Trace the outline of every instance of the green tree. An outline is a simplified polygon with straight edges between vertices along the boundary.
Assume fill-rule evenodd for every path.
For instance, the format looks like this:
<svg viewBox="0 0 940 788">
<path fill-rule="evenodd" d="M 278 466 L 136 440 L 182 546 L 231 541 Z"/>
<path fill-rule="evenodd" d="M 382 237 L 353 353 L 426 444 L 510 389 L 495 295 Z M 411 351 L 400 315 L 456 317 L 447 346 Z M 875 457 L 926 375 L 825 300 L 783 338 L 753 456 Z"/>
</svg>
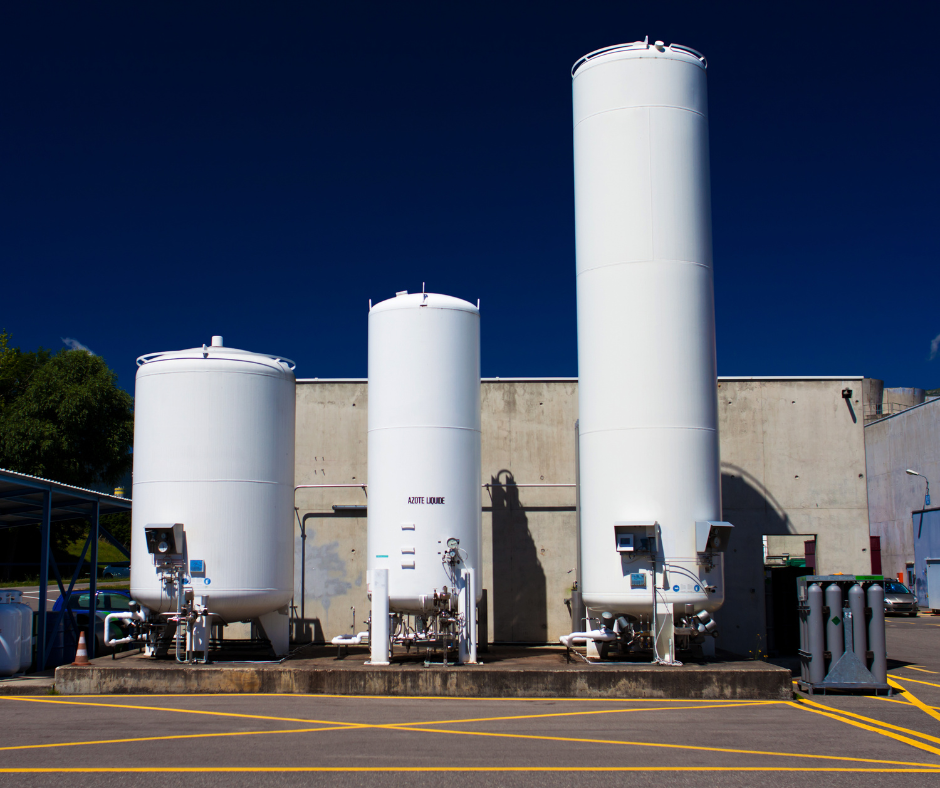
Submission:
<svg viewBox="0 0 940 788">
<path fill-rule="evenodd" d="M 112 485 L 121 480 L 132 467 L 133 398 L 116 386 L 116 376 L 101 358 L 81 350 L 63 350 L 53 355 L 41 348 L 35 353 L 9 347 L 9 334 L 0 331 L 0 467 L 79 486 Z"/>
</svg>

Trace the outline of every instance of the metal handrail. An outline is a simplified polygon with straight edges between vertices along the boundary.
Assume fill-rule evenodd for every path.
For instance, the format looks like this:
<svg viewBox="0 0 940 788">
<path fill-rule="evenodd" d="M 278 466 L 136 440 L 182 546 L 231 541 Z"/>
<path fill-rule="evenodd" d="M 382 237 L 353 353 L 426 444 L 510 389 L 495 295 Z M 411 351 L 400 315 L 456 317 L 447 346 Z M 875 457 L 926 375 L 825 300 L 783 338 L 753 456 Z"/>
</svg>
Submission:
<svg viewBox="0 0 940 788">
<path fill-rule="evenodd" d="M 290 371 L 294 371 L 297 365 L 293 360 L 270 354 L 256 353 L 248 351 L 251 355 L 261 356 L 279 363 L 282 362 L 288 365 Z M 145 354 L 137 358 L 137 365 L 141 366 L 154 360 L 158 357 L 167 355 L 180 351 L 162 351 L 153 353 Z M 204 358 L 207 358 L 213 348 L 203 345 Z M 166 360 L 173 360 L 181 358 L 188 358 L 173 355 Z M 238 358 L 238 360 L 253 363 L 250 359 Z M 217 359 L 230 354 L 222 354 L 215 357 Z"/>
<path fill-rule="evenodd" d="M 571 72 L 572 78 L 580 66 L 600 55 L 615 51 L 627 51 L 637 49 L 649 49 L 648 37 L 642 42 L 638 41 L 627 44 L 621 44 L 609 46 L 593 51 L 583 56 L 576 61 L 572 67 Z"/>
<path fill-rule="evenodd" d="M 573 78 L 578 69 L 586 63 L 602 55 L 620 51 L 627 51 L 643 49 L 645 50 L 650 48 L 648 35 L 645 40 L 624 44 L 615 45 L 602 48 L 589 53 L 583 56 L 576 61 L 572 67 L 571 72 Z M 707 60 L 703 54 L 689 47 L 676 44 L 669 44 L 663 48 L 668 49 L 693 56 L 701 62 L 706 69 L 707 67 Z"/>
</svg>

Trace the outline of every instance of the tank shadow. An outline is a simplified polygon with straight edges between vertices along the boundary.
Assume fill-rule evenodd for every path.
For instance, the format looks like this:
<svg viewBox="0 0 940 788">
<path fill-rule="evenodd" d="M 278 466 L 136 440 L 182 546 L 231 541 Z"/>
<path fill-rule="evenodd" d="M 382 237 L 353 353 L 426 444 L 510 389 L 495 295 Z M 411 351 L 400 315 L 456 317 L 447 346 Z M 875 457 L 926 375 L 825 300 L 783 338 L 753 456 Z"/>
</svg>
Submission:
<svg viewBox="0 0 940 788">
<path fill-rule="evenodd" d="M 529 528 L 527 516 L 511 472 L 505 469 L 490 478 L 492 503 L 493 629 L 495 642 L 531 643 L 545 643 L 547 639 L 547 606 L 546 577 L 538 555 L 538 550 Z"/>
<path fill-rule="evenodd" d="M 793 535 L 794 528 L 784 508 L 758 479 L 742 468 L 722 462 L 721 484 L 723 519 L 732 524 L 734 529 L 725 557 L 726 600 L 724 605 L 729 627 L 721 633 L 717 647 L 752 658 L 758 658 L 768 655 L 779 657 L 795 654 L 799 644 L 799 630 L 797 607 L 796 576 L 808 573 L 804 568 L 784 566 L 765 571 L 763 549 L 763 535 Z"/>
</svg>

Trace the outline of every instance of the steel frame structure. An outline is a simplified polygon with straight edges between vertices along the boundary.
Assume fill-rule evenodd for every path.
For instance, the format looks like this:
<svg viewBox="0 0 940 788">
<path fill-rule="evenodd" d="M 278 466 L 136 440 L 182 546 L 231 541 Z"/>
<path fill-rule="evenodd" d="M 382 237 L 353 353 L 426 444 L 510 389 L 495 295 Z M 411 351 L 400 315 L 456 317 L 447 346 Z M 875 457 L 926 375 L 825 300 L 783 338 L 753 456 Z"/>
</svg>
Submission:
<svg viewBox="0 0 940 788">
<path fill-rule="evenodd" d="M 87 644 L 90 658 L 95 657 L 95 640 L 94 633 L 97 605 L 98 540 L 103 537 L 113 544 L 129 559 L 129 552 L 100 522 L 100 515 L 132 510 L 132 500 L 11 471 L 0 469 L 0 530 L 39 523 L 41 527 L 40 578 L 35 666 L 37 671 L 45 670 L 52 646 L 52 637 L 67 614 L 77 642 L 80 628 L 73 612 L 65 603 L 51 622 L 47 610 L 49 574 L 51 568 L 62 596 L 67 600 L 77 581 L 86 557 L 93 570 L 90 574 L 90 602 Z M 52 523 L 84 518 L 89 524 L 89 534 L 67 587 L 51 549 Z"/>
</svg>

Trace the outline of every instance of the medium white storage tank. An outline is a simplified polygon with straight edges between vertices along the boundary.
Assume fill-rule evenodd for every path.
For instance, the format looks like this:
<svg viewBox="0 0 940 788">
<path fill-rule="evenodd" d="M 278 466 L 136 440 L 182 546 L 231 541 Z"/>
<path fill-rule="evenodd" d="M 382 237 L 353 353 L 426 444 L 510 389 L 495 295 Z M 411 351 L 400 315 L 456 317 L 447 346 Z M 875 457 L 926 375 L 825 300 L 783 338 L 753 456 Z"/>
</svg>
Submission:
<svg viewBox="0 0 940 788">
<path fill-rule="evenodd" d="M 154 612 L 176 610 L 176 601 L 164 593 L 143 533 L 148 524 L 184 524 L 186 571 L 195 596 L 207 597 L 207 608 L 225 623 L 254 619 L 285 607 L 293 593 L 293 521 L 295 390 L 293 363 L 283 358 L 224 347 L 221 337 L 214 337 L 210 346 L 141 356 L 136 381 L 133 486 L 131 596 Z M 279 636 L 268 632 L 272 642 Z"/>
<path fill-rule="evenodd" d="M 654 593 L 658 603 L 716 610 L 724 600 L 721 548 L 728 532 L 721 519 L 706 79 L 705 58 L 687 47 L 640 42 L 602 49 L 579 60 L 572 69 L 573 81 L 579 378 L 582 581 L 583 603 L 593 610 L 642 615 L 651 611 Z"/>
<path fill-rule="evenodd" d="M 19 609 L 21 614 L 21 637 L 20 670 L 25 671 L 31 666 L 33 657 L 33 623 L 34 615 L 32 609 L 22 601 L 22 591 L 11 589 L 0 593 L 0 604 L 9 604 Z"/>
<path fill-rule="evenodd" d="M 478 602 L 481 596 L 481 445 L 479 309 L 472 304 L 443 294 L 402 294 L 373 306 L 369 314 L 368 349 L 368 578 L 377 569 L 388 569 L 389 608 L 397 613 L 421 614 L 433 608 L 432 594 L 452 584 L 441 558 L 449 539 L 458 539 L 461 560 L 474 571 L 474 595 Z"/>
<path fill-rule="evenodd" d="M 20 605 L 5 597 L 0 599 L 0 676 L 11 676 L 23 670 L 22 661 L 22 651 L 23 615 Z"/>
</svg>

